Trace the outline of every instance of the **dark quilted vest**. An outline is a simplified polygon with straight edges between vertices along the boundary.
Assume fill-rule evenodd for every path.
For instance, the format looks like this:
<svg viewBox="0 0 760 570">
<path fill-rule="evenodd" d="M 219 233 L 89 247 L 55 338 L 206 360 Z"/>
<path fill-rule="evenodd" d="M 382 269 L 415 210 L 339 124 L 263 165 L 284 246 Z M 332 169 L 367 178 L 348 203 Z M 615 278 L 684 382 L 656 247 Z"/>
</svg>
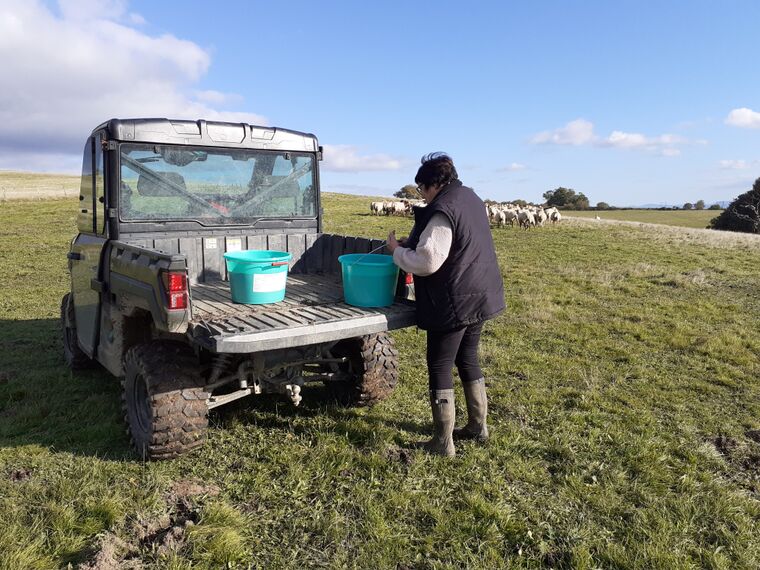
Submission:
<svg viewBox="0 0 760 570">
<path fill-rule="evenodd" d="M 457 180 L 444 187 L 429 206 L 414 208 L 415 224 L 408 241 L 407 247 L 415 249 L 421 234 L 434 214 L 440 212 L 447 216 L 453 228 L 453 239 L 449 256 L 441 267 L 434 274 L 424 277 L 414 276 L 416 303 L 417 323 L 420 329 L 436 331 L 448 331 L 486 320 L 493 317 L 505 309 L 503 284 L 485 206 L 475 192 Z"/>
</svg>

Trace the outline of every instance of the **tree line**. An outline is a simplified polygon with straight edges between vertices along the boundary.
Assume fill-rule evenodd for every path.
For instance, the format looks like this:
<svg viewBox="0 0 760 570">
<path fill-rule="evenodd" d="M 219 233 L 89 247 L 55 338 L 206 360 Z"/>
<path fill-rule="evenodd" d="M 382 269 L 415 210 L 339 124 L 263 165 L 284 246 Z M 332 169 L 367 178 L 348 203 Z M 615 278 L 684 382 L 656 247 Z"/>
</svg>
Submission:
<svg viewBox="0 0 760 570">
<path fill-rule="evenodd" d="M 753 189 L 736 199 L 725 211 L 710 222 L 709 228 L 720 229 L 727 229 L 735 231 L 752 231 L 758 234 L 757 226 L 760 222 L 760 178 L 754 184 Z M 581 192 L 576 192 L 573 188 L 559 187 L 543 193 L 546 206 L 566 210 L 609 210 L 628 209 L 615 206 L 603 201 L 597 202 L 595 206 L 591 206 L 589 199 Z M 705 201 L 701 199 L 693 203 L 689 202 L 684 203 L 682 207 L 674 206 L 654 208 L 660 210 L 722 210 L 721 205 L 716 203 L 707 207 Z M 420 199 L 416 185 L 409 184 L 394 193 L 395 197 L 403 199 Z M 519 199 L 510 202 L 523 206 L 527 205 L 527 201 Z M 496 203 L 492 200 L 485 200 L 486 203 Z"/>
</svg>

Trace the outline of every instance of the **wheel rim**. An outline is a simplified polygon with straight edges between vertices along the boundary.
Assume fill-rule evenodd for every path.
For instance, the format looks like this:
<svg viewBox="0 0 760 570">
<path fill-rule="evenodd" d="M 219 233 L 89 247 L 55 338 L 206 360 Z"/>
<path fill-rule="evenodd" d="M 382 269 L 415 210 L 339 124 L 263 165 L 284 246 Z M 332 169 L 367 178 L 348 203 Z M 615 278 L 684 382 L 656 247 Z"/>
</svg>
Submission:
<svg viewBox="0 0 760 570">
<path fill-rule="evenodd" d="M 360 346 L 356 346 L 355 344 L 346 342 L 337 346 L 333 351 L 332 356 L 346 357 L 347 361 L 343 363 L 337 364 L 337 369 L 348 377 L 344 381 L 355 381 L 362 371 L 362 364 L 360 350 Z"/>
<path fill-rule="evenodd" d="M 146 383 L 142 375 L 138 375 L 135 379 L 133 386 L 133 397 L 136 419 L 139 427 L 142 432 L 148 432 L 151 424 L 151 416 L 148 404 L 148 395 Z"/>
</svg>

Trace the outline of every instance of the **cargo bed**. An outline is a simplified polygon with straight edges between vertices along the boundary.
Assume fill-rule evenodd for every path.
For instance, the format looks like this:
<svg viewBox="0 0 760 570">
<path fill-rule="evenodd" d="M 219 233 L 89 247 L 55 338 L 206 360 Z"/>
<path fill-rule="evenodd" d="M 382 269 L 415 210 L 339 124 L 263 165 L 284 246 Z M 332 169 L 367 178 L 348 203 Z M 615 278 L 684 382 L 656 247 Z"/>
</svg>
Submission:
<svg viewBox="0 0 760 570">
<path fill-rule="evenodd" d="M 228 281 L 209 281 L 192 285 L 191 291 L 192 317 L 187 334 L 197 343 L 213 352 L 246 353 L 325 342 L 411 326 L 416 323 L 414 303 L 397 298 L 392 306 L 383 308 L 357 308 L 344 303 L 340 274 L 292 274 L 288 276 L 285 300 L 279 303 L 263 305 L 246 305 L 232 303 Z"/>
</svg>

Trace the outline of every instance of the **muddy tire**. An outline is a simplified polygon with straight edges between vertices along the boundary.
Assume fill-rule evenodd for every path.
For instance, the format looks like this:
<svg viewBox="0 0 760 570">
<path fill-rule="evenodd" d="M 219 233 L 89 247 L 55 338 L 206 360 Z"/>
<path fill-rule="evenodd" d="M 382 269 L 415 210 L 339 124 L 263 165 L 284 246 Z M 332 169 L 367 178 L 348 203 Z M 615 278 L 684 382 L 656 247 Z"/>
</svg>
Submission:
<svg viewBox="0 0 760 570">
<path fill-rule="evenodd" d="M 94 361 L 78 346 L 75 314 L 73 301 L 70 293 L 66 293 L 63 297 L 61 302 L 60 313 L 64 358 L 67 365 L 73 370 L 80 370 L 94 367 Z"/>
<path fill-rule="evenodd" d="M 132 347 L 125 356 L 125 376 L 122 382 L 122 398 L 125 417 L 132 445 L 143 460 L 158 460 L 175 458 L 201 446 L 205 440 L 208 423 L 207 393 L 203 388 L 205 383 L 200 373 L 198 361 L 190 348 L 180 342 L 159 341 Z"/>
<path fill-rule="evenodd" d="M 398 353 L 390 336 L 386 332 L 343 340 L 336 344 L 331 351 L 334 356 L 347 357 L 349 361 L 339 369 L 349 378 L 345 380 L 334 380 L 326 382 L 327 389 L 331 396 L 342 405 L 351 406 L 371 406 L 389 397 L 398 382 Z"/>
</svg>

